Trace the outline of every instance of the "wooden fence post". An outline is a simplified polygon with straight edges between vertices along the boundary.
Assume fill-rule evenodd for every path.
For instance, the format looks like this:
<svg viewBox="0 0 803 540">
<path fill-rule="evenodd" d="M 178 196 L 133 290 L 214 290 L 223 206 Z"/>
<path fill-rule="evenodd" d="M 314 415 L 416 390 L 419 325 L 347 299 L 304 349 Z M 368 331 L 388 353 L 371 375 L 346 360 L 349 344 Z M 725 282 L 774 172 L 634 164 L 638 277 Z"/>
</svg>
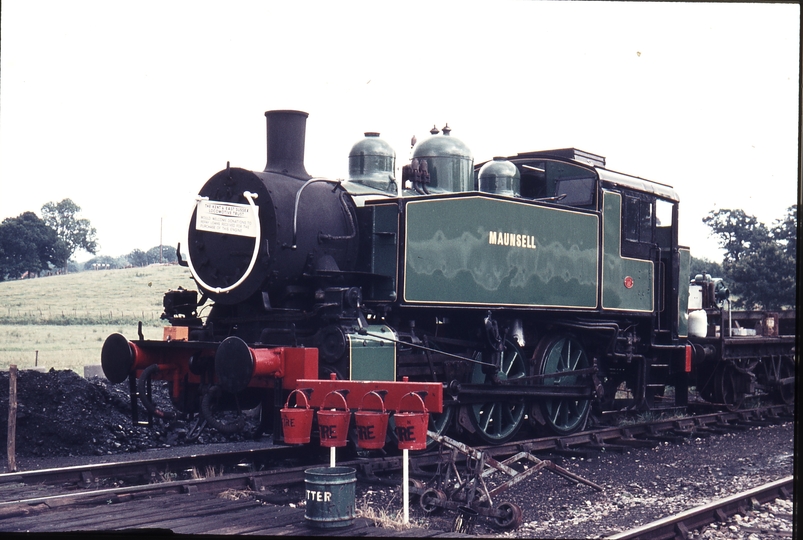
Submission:
<svg viewBox="0 0 803 540">
<path fill-rule="evenodd" d="M 16 426 L 17 400 L 17 365 L 9 365 L 9 399 L 8 422 L 7 443 L 8 465 L 8 472 L 16 472 L 15 446 Z"/>
</svg>

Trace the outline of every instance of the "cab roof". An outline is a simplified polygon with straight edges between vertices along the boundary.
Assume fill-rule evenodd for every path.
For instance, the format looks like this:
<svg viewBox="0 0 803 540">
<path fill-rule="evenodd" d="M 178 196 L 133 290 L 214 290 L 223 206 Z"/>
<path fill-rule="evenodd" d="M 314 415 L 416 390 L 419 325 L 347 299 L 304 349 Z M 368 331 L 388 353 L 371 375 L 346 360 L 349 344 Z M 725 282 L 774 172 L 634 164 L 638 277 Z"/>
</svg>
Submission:
<svg viewBox="0 0 803 540">
<path fill-rule="evenodd" d="M 516 164 L 525 163 L 529 160 L 550 159 L 573 162 L 597 173 L 600 180 L 606 183 L 651 194 L 675 202 L 679 202 L 679 197 L 673 187 L 665 184 L 607 169 L 605 157 L 575 148 L 564 148 L 551 150 L 524 152 L 504 158 Z M 479 170 L 479 168 L 486 162 L 475 164 L 475 170 Z"/>
</svg>

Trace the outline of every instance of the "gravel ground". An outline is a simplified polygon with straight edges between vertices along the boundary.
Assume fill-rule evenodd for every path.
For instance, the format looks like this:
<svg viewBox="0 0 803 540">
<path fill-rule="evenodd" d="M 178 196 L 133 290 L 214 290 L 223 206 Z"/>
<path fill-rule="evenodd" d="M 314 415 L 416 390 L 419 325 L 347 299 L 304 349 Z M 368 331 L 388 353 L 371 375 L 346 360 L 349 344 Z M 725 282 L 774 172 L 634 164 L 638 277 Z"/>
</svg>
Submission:
<svg viewBox="0 0 803 540">
<path fill-rule="evenodd" d="M 793 531 L 793 502 L 781 499 L 771 503 L 766 504 L 744 516 L 737 514 L 728 519 L 727 523 L 715 523 L 701 531 L 695 531 L 689 538 L 693 540 L 701 539 L 706 540 L 757 540 L 785 538 L 799 538 L 799 526 L 797 531 Z"/>
<path fill-rule="evenodd" d="M 516 538 L 599 538 L 793 474 L 794 454 L 794 423 L 789 423 L 687 440 L 680 444 L 663 443 L 654 449 L 635 449 L 624 452 L 599 452 L 586 457 L 541 456 L 605 488 L 602 493 L 544 470 L 499 496 L 497 502 L 513 502 L 523 510 L 523 525 L 515 531 L 501 532 L 492 528 L 488 520 L 478 518 L 472 533 L 477 535 Z M 105 460 L 125 454 L 211 444 L 258 444 L 241 435 L 225 436 L 207 429 L 196 443 L 185 440 L 187 425 L 179 420 L 166 424 L 158 420 L 154 429 L 132 425 L 127 384 L 112 385 L 102 378 L 85 379 L 70 371 L 23 371 L 19 374 L 16 455 L 21 469 L 74 464 L 81 458 Z M 745 538 L 753 540 L 791 536 L 783 516 L 792 513 L 790 502 L 779 501 L 745 516 L 736 516 L 693 537 L 706 539 Z M 401 489 L 381 485 L 358 485 L 357 510 L 393 519 L 401 513 Z M 448 512 L 429 516 L 415 503 L 411 508 L 411 523 L 441 530 L 451 530 L 455 515 Z M 0 373 L 0 444 L 5 445 L 8 411 L 8 372 Z M 165 394 L 157 388 L 154 399 L 160 407 L 167 407 Z"/>
<path fill-rule="evenodd" d="M 574 457 L 552 460 L 566 469 L 605 488 L 603 493 L 543 470 L 527 481 L 501 494 L 497 502 L 506 501 L 514 503 L 522 509 L 523 525 L 515 531 L 501 532 L 490 527 L 489 519 L 477 519 L 472 534 L 505 538 L 602 538 L 793 474 L 794 456 L 794 424 L 790 422 L 782 425 L 751 428 L 745 431 L 692 439 L 680 444 L 664 443 L 653 449 L 630 450 L 623 453 L 602 452 L 587 458 Z M 774 514 L 791 514 L 791 502 L 779 501 L 772 505 L 766 505 L 747 517 L 737 516 L 720 526 L 713 527 L 694 538 L 747 538 L 752 534 L 751 539 L 776 537 L 760 531 L 791 531 L 791 517 L 784 524 Z M 362 493 L 374 506 L 392 508 L 397 512 L 401 505 L 399 491 L 371 485 Z M 413 523 L 450 531 L 455 514 L 428 517 L 414 504 L 411 516 Z M 752 530 L 739 536 L 740 524 Z"/>
</svg>

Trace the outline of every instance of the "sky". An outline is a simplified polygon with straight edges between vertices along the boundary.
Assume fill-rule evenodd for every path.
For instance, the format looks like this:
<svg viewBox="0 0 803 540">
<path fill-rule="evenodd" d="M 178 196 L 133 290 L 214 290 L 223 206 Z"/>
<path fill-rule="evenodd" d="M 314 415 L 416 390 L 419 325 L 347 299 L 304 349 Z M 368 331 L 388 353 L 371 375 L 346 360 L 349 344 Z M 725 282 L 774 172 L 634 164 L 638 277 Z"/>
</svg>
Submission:
<svg viewBox="0 0 803 540">
<path fill-rule="evenodd" d="M 721 260 L 721 251 L 701 219 L 714 209 L 740 208 L 771 226 L 797 200 L 799 180 L 800 90 L 800 8 L 798 4 L 497 1 L 424 1 L 86 0 L 3 0 L 0 17 L 0 220 L 40 209 L 47 202 L 71 198 L 97 231 L 101 255 L 117 256 L 158 245 L 184 243 L 195 196 L 207 179 L 227 165 L 262 171 L 266 160 L 265 110 L 292 109 L 308 112 L 305 166 L 312 176 L 346 178 L 349 149 L 368 131 L 377 131 L 397 152 L 397 169 L 409 161 L 411 136 L 424 140 L 432 126 L 448 126 L 473 152 L 475 163 L 518 152 L 573 147 L 604 156 L 610 169 L 674 186 L 681 199 L 680 243 L 691 247 L 693 256 Z M 91 256 L 79 251 L 79 262 Z"/>
</svg>

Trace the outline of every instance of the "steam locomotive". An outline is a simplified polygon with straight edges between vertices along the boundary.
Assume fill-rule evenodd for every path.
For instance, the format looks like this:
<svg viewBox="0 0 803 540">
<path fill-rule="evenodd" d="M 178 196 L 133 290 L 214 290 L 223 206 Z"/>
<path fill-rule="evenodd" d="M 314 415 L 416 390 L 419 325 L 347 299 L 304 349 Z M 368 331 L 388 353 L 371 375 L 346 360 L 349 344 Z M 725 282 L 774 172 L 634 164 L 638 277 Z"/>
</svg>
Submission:
<svg viewBox="0 0 803 540">
<path fill-rule="evenodd" d="M 430 417 L 430 430 L 470 433 L 486 444 L 501 444 L 513 438 L 524 424 L 560 435 L 583 430 L 591 417 L 626 408 L 641 410 L 688 405 L 691 386 L 708 402 L 733 409 L 754 394 L 790 403 L 794 386 L 794 338 L 778 331 L 790 324 L 787 315 L 752 313 L 738 328 L 752 327 L 753 334 L 735 336 L 724 293 L 707 274 L 689 283 L 690 250 L 678 244 L 678 195 L 670 186 L 609 170 L 604 157 L 572 148 L 520 153 L 475 164 L 470 149 L 446 127 L 416 145 L 397 179 L 395 151 L 376 133 L 368 133 L 350 149 L 347 180 L 311 177 L 304 167 L 306 112 L 267 111 L 267 163 L 263 172 L 228 166 L 213 176 L 201 187 L 189 226 L 186 262 L 199 290 L 170 290 L 164 297 L 165 340 L 160 341 L 110 336 L 103 345 L 102 366 L 109 381 L 129 381 L 135 411 L 137 398 L 156 415 L 199 415 L 224 432 L 240 430 L 243 421 L 222 422 L 214 411 L 262 408 L 262 428 L 282 440 L 276 416 L 287 395 L 306 379 L 437 382 L 443 386 L 442 412 Z M 150 380 L 168 379 L 175 411 L 159 411 L 149 399 Z M 691 291 L 694 311 L 688 312 Z"/>
</svg>

